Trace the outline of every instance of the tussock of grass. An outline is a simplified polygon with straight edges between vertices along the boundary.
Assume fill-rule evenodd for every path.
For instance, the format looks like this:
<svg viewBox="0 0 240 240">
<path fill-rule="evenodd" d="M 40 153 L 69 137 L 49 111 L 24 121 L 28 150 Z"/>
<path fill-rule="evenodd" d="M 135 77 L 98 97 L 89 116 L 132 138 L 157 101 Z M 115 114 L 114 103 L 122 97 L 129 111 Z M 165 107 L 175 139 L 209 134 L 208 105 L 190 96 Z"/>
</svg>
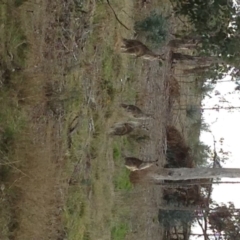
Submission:
<svg viewBox="0 0 240 240">
<path fill-rule="evenodd" d="M 0 49 L 1 59 L 1 64 L 4 64 L 7 69 L 12 70 L 12 68 L 19 68 L 24 66 L 25 62 L 26 56 L 29 50 L 29 45 L 27 41 L 26 37 L 21 27 L 19 20 L 13 10 L 15 6 L 15 2 L 9 0 L 6 4 L 2 4 L 1 7 L 2 12 L 1 19 L 1 23 L 0 36 L 1 44 Z M 17 5 L 21 5 L 23 1 L 19 0 Z"/>
<path fill-rule="evenodd" d="M 18 172 L 19 159 L 14 158 L 14 148 L 20 136 L 26 127 L 26 112 L 19 107 L 21 89 L 25 89 L 26 87 L 22 82 L 23 74 L 18 72 L 20 68 L 24 66 L 27 50 L 28 52 L 26 39 L 17 19 L 13 16 L 12 9 L 14 2 L 10 1 L 6 3 L 0 3 L 1 15 L 0 42 L 0 57 L 1 75 L 0 98 L 1 109 L 0 110 L 0 182 L 1 186 L 0 197 L 1 202 L 0 211 L 0 239 L 8 239 L 13 237 L 15 231 L 18 227 L 18 222 L 16 208 L 16 203 L 19 199 L 21 190 L 16 187 L 12 182 L 12 174 Z"/>
<path fill-rule="evenodd" d="M 114 183 L 115 181 L 115 189 L 118 190 L 124 190 L 128 191 L 132 189 L 133 187 L 129 179 L 129 172 L 126 168 L 126 170 L 122 170 L 121 173 L 119 173 L 116 177 Z"/>
<path fill-rule="evenodd" d="M 113 227 L 111 231 L 111 239 L 114 240 L 124 240 L 128 231 L 129 231 L 129 226 L 125 223 L 119 223 L 119 224 Z"/>
<path fill-rule="evenodd" d="M 67 235 L 68 239 L 84 239 L 84 234 L 86 234 L 87 230 L 87 226 L 90 222 L 88 217 L 90 211 L 89 207 L 87 203 L 87 199 L 81 194 L 80 196 L 79 192 L 83 192 L 82 191 L 80 187 L 72 187 L 69 189 L 69 193 L 71 196 L 71 198 L 69 197 L 66 204 L 65 211 L 65 219 L 67 231 Z"/>
<path fill-rule="evenodd" d="M 124 164 L 125 160 L 124 159 L 122 151 L 121 153 L 121 148 L 124 143 L 122 141 L 118 141 L 116 140 L 113 147 L 113 158 L 117 167 L 115 171 L 114 178 L 114 183 L 115 191 L 130 191 L 133 187 L 129 179 L 129 174 L 130 174 L 129 170 L 125 168 Z M 128 142 L 127 144 L 129 144 Z"/>
<path fill-rule="evenodd" d="M 14 0 L 14 3 L 15 7 L 19 7 L 20 6 L 25 2 L 28 0 Z"/>
<path fill-rule="evenodd" d="M 16 209 L 15 205 L 17 201 L 20 196 L 20 192 L 16 188 L 12 189 L 6 189 L 8 188 L 3 189 L 3 185 L 5 188 L 6 186 L 2 184 L 1 186 L 2 190 L 0 196 L 1 201 L 0 212 L 0 238 L 3 239 L 8 239 L 14 236 L 14 232 L 18 226 L 17 212 Z"/>
<path fill-rule="evenodd" d="M 113 159 L 116 160 L 120 158 L 121 156 L 121 150 L 119 146 L 115 144 L 113 148 Z"/>
</svg>

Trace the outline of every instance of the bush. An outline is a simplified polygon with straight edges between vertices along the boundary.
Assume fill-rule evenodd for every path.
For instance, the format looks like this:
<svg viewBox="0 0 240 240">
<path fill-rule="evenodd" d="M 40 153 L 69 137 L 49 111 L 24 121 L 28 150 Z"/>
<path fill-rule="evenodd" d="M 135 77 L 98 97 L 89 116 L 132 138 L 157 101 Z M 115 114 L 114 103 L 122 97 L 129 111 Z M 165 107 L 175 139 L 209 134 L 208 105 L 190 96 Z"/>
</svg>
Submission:
<svg viewBox="0 0 240 240">
<path fill-rule="evenodd" d="M 184 138 L 183 137 L 179 131 L 173 126 L 167 126 L 166 130 L 167 136 L 167 150 L 166 157 L 167 163 L 164 168 L 177 168 L 184 167 L 191 168 L 194 166 L 192 158 L 190 155 L 190 149 L 187 145 Z"/>
<path fill-rule="evenodd" d="M 151 12 L 149 16 L 143 20 L 135 23 L 135 31 L 141 34 L 142 33 L 146 35 L 147 40 L 148 40 L 154 44 L 159 44 L 165 41 L 167 33 L 166 26 L 166 21 L 162 15 L 155 12 Z"/>
<path fill-rule="evenodd" d="M 160 209 L 158 213 L 158 219 L 160 223 L 162 223 L 165 228 L 168 228 L 186 224 L 194 222 L 194 217 L 195 219 L 194 213 L 189 211 L 171 210 L 164 210 Z"/>
</svg>

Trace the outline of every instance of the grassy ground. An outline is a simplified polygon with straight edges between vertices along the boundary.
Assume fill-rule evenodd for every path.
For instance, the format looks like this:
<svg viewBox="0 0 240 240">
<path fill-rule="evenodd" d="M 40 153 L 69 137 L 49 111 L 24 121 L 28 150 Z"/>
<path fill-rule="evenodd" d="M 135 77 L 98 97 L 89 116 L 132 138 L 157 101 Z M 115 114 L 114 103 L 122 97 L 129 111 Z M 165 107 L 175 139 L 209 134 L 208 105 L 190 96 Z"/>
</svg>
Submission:
<svg viewBox="0 0 240 240">
<path fill-rule="evenodd" d="M 127 78 L 135 72 L 126 73 L 131 64 L 127 58 L 115 53 L 114 47 L 121 34 L 126 34 L 114 19 L 110 9 L 105 2 L 94 3 L 89 1 L 80 2 L 78 6 L 72 2 L 62 7 L 43 1 L 37 4 L 31 2 L 10 1 L 1 4 L 1 67 L 2 71 L 1 94 L 2 107 L 0 112 L 1 124 L 1 192 L 1 239 L 52 239 L 65 236 L 69 239 L 123 239 L 129 228 L 126 222 L 118 219 L 118 211 L 113 212 L 114 200 L 114 192 L 131 189 L 127 173 L 121 162 L 121 146 L 128 144 L 127 139 L 113 139 L 106 134 L 113 123 L 124 117 L 115 110 L 122 100 L 135 101 L 135 92 L 128 90 Z M 113 5 L 119 9 L 124 8 L 130 15 L 132 7 L 127 0 Z M 126 22 L 130 27 L 133 21 L 125 17 Z M 116 173 L 114 158 L 119 168 Z M 80 21 L 85 18 L 86 26 Z M 49 15 L 56 6 L 54 14 Z M 42 20 L 42 14 L 47 16 Z"/>
<path fill-rule="evenodd" d="M 128 179 L 129 173 L 125 168 L 123 162 L 123 154 L 128 153 L 132 156 L 147 155 L 154 159 L 162 157 L 162 145 L 167 117 L 164 90 L 164 81 L 167 75 L 155 62 L 151 64 L 120 54 L 118 49 L 120 37 L 133 38 L 133 32 L 125 29 L 117 22 L 106 1 L 67 1 L 61 0 L 55 1 L 9 0 L 0 2 L 0 69 L 0 157 L 0 181 L 1 185 L 0 200 L 0 239 L 54 239 L 113 240 L 150 238 L 150 232 L 154 232 L 152 225 L 159 228 L 155 218 L 157 214 L 157 203 L 152 207 L 152 201 L 160 192 L 158 188 L 145 187 L 133 187 Z M 157 118 L 151 125 L 150 140 L 143 146 L 130 137 L 113 137 L 107 134 L 113 123 L 129 118 L 118 108 L 121 102 L 136 103 L 146 109 L 155 109 Z M 136 9 L 129 0 L 119 1 L 114 0 L 110 2 L 120 18 L 129 28 L 133 30 L 134 18 L 139 20 L 139 10 L 144 16 L 161 3 L 154 1 L 150 7 Z M 169 3 L 162 0 L 160 10 L 167 14 L 170 10 Z"/>
</svg>

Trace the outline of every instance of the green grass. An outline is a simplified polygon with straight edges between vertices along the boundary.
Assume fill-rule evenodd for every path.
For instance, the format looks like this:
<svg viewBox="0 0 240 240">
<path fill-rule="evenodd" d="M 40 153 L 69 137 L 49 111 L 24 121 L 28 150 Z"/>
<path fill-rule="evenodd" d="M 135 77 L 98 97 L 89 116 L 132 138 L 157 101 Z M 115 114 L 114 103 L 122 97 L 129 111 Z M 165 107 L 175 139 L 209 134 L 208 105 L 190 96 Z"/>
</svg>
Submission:
<svg viewBox="0 0 240 240">
<path fill-rule="evenodd" d="M 111 233 L 111 239 L 114 240 L 124 240 L 129 230 L 129 226 L 125 223 L 120 223 L 118 224 L 112 228 Z"/>
<path fill-rule="evenodd" d="M 19 7 L 20 6 L 25 2 L 28 0 L 14 0 L 14 3 L 15 7 Z"/>
<path fill-rule="evenodd" d="M 129 180 L 129 171 L 126 169 L 122 170 L 116 177 L 114 182 L 115 184 L 115 189 L 118 190 L 124 190 L 129 191 L 133 189 L 133 187 L 130 181 Z"/>
<path fill-rule="evenodd" d="M 84 239 L 84 235 L 86 234 L 87 230 L 87 226 L 90 222 L 88 218 L 89 212 L 90 211 L 89 207 L 87 203 L 87 199 L 81 193 L 81 195 L 78 193 L 83 191 L 80 187 L 71 187 L 69 193 L 70 196 L 67 200 L 64 212 L 65 212 L 64 216 L 66 225 L 68 239 Z"/>
<path fill-rule="evenodd" d="M 122 239 L 129 229 L 123 225 L 111 226 L 112 219 L 119 216 L 113 216 L 112 210 L 115 208 L 115 195 L 117 190 L 119 192 L 131 189 L 131 185 L 128 179 L 128 172 L 122 164 L 120 167 L 121 157 L 121 150 L 123 143 L 121 138 L 114 139 L 107 134 L 112 124 L 118 120 L 118 113 L 114 110 L 118 107 L 122 92 L 120 78 L 125 75 L 127 65 L 118 54 L 115 53 L 113 47 L 117 32 L 119 29 L 115 21 L 109 21 L 109 10 L 104 2 L 97 2 L 95 13 L 93 20 L 94 31 L 89 37 L 86 47 L 86 52 L 84 58 L 89 60 L 88 65 L 89 69 L 83 67 L 80 71 L 70 72 L 67 83 L 67 93 L 65 94 L 70 96 L 73 91 L 80 93 L 65 103 L 66 115 L 66 129 L 70 126 L 75 116 L 80 115 L 80 123 L 78 128 L 72 136 L 72 147 L 68 150 L 67 165 L 67 174 L 75 184 L 69 185 L 67 201 L 64 208 L 64 221 L 68 239 L 86 240 L 103 239 Z M 92 104 L 88 104 L 90 97 L 95 102 Z M 113 161 L 119 161 L 119 165 L 115 165 Z M 98 46 L 104 39 L 104 43 L 99 48 Z M 124 97 L 132 91 L 128 90 Z M 97 45 L 97 52 L 93 47 Z M 81 167 L 76 171 L 78 165 Z M 92 65 L 91 61 L 96 61 Z M 129 98 L 134 100 L 134 96 Z M 92 79 L 87 82 L 86 79 Z"/>
<path fill-rule="evenodd" d="M 41 114 L 34 119 L 30 117 L 36 116 L 33 110 L 33 106 L 45 103 L 46 99 L 43 91 L 44 79 L 39 80 L 33 75 L 29 76 L 29 71 L 25 71 L 28 56 L 31 52 L 27 38 L 21 24 L 22 16 L 18 7 L 25 1 L 9 1 L 5 4 L 0 3 L 1 18 L 0 21 L 0 38 L 1 42 L 0 47 L 1 82 L 0 87 L 0 102 L 1 106 L 0 113 L 0 185 L 1 185 L 0 198 L 1 203 L 0 210 L 0 239 L 13 239 L 22 221 L 25 221 L 28 217 L 19 214 L 24 211 L 21 207 L 21 200 L 23 193 L 28 195 L 26 199 L 31 198 L 31 191 L 27 191 L 26 186 L 22 184 L 22 178 L 27 177 L 30 181 L 29 175 L 24 172 L 31 164 L 37 164 L 35 158 L 42 147 L 37 146 L 35 150 L 32 148 L 37 137 L 30 134 L 37 129 L 31 129 L 33 123 L 37 117 L 39 122 L 46 117 Z M 31 215 L 31 206 L 27 205 L 28 216 Z M 81 205 L 81 215 L 85 214 L 83 205 Z M 34 211 L 33 215 L 39 214 Z M 49 134 L 45 131 L 43 134 Z M 29 228 L 26 224 L 24 227 Z"/>
<path fill-rule="evenodd" d="M 68 148 L 64 157 L 65 169 L 63 179 L 71 180 L 66 191 L 63 219 L 65 232 L 68 239 L 84 240 L 107 239 L 113 234 L 115 238 L 123 233 L 124 226 L 116 226 L 112 234 L 112 212 L 115 202 L 114 198 L 115 190 L 130 189 L 127 179 L 127 172 L 123 166 L 119 168 L 117 189 L 114 182 L 115 168 L 112 159 L 120 157 L 122 141 L 114 154 L 112 150 L 114 142 L 107 134 L 108 129 L 118 118 L 113 112 L 120 100 L 121 89 L 120 78 L 125 76 L 126 64 L 119 55 L 115 53 L 113 47 L 119 27 L 114 20 L 109 22 L 110 9 L 106 10 L 106 2 L 97 3 L 93 20 L 94 31 L 90 34 L 83 57 L 85 60 L 75 72 L 71 66 L 67 74 L 64 89 L 61 93 L 55 92 L 51 82 L 45 86 L 45 79 L 30 78 L 25 71 L 26 63 L 30 54 L 31 59 L 35 59 L 31 47 L 21 25 L 19 8 L 26 0 L 9 1 L 5 4 L 0 3 L 1 19 L 0 38 L 1 42 L 0 46 L 1 68 L 5 71 L 3 75 L 3 86 L 0 86 L 0 102 L 1 106 L 0 113 L 0 154 L 1 158 L 0 173 L 1 183 L 5 188 L 0 194 L 0 199 L 3 203 L 0 208 L 0 239 L 9 239 L 18 226 L 18 220 L 13 206 L 16 202 L 18 194 L 15 186 L 6 185 L 13 169 L 15 173 L 21 172 L 18 165 L 13 164 L 9 159 L 20 160 L 24 168 L 28 167 L 23 156 L 35 154 L 29 143 L 28 153 L 20 154 L 21 148 L 27 148 L 28 144 L 24 147 L 20 144 L 15 154 L 15 143 L 22 140 L 29 141 L 30 137 L 25 129 L 29 125 L 28 121 L 31 117 L 32 112 L 27 116 L 26 111 L 35 105 L 42 104 L 47 100 L 47 107 L 56 118 L 55 108 L 58 103 L 63 105 L 65 124 L 62 129 L 63 133 L 62 139 L 67 148 L 68 132 L 75 117 L 79 116 L 79 123 L 76 127 L 76 131 L 71 135 L 72 145 Z M 102 42 L 97 55 L 96 64 L 91 62 L 95 57 L 94 45 L 99 47 L 99 42 Z M 121 6 L 126 3 L 115 2 Z M 128 96 L 131 91 L 129 90 L 124 97 Z M 40 114 L 39 120 L 45 117 Z M 35 164 L 35 158 L 30 164 Z M 31 31 L 32 26 L 26 30 Z M 30 44 L 36 44 L 32 40 Z M 12 152 L 15 157 L 11 158 Z M 90 102 L 91 97 L 95 98 Z"/>
<path fill-rule="evenodd" d="M 130 172 L 124 165 L 124 157 L 122 152 L 121 151 L 123 145 L 125 150 L 127 145 L 129 148 L 130 149 L 134 149 L 134 145 L 129 142 L 128 139 L 129 138 L 121 138 L 123 139 L 115 140 L 113 147 L 113 157 L 115 164 L 116 168 L 114 176 L 114 181 L 115 191 L 131 191 L 133 188 L 133 186 L 129 180 L 129 176 Z"/>
<path fill-rule="evenodd" d="M 113 150 L 113 159 L 116 160 L 120 159 L 121 155 L 121 149 L 119 145 L 115 144 L 114 143 Z"/>
<path fill-rule="evenodd" d="M 0 98 L 0 160 L 0 182 L 2 190 L 0 193 L 0 199 L 1 203 L 0 210 L 0 239 L 9 239 L 12 235 L 17 226 L 15 208 L 15 203 L 18 197 L 17 189 L 13 186 L 9 186 L 13 172 L 15 172 L 20 163 L 13 158 L 15 144 L 20 138 L 26 127 L 26 111 L 20 107 L 21 89 L 25 89 L 25 82 L 21 81 L 24 78 L 23 73 L 16 70 L 24 66 L 26 57 L 29 50 L 26 38 L 17 18 L 13 12 L 16 5 L 20 6 L 22 2 L 7 1 L 6 4 L 0 2 L 0 12 L 1 16 L 0 21 L 1 28 L 0 29 L 0 55 L 1 75 Z"/>
<path fill-rule="evenodd" d="M 26 119 L 26 115 L 25 111 L 19 108 L 17 104 L 19 100 L 12 98 L 12 91 L 4 89 L 0 91 L 0 102 L 1 106 L 0 113 L 0 123 L 1 121 L 0 130 L 0 182 L 6 189 L 0 193 L 0 199 L 2 203 L 0 207 L 0 233 L 1 239 L 8 239 L 13 229 L 18 226 L 15 223 L 14 203 L 13 199 L 16 192 L 12 191 L 8 191 L 10 180 L 13 173 L 15 173 L 20 163 L 19 161 L 13 158 L 15 143 L 21 138 L 21 134 L 24 133 L 27 124 Z"/>
<path fill-rule="evenodd" d="M 16 4 L 21 5 L 23 1 L 9 1 L 5 4 L 0 4 L 1 14 L 1 18 L 0 22 L 1 22 L 0 36 L 1 46 L 0 45 L 1 64 L 7 69 L 12 70 L 12 68 L 22 68 L 25 64 L 25 60 L 29 51 L 29 45 L 23 30 L 22 29 L 17 15 L 15 11 Z"/>
</svg>

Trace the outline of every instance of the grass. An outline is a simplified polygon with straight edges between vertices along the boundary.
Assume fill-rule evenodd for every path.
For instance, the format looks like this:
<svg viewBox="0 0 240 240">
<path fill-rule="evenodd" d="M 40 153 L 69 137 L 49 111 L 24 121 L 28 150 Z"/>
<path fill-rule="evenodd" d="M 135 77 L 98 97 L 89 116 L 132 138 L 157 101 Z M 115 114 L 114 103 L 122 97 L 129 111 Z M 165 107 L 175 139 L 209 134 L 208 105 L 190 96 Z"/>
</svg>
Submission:
<svg viewBox="0 0 240 240">
<path fill-rule="evenodd" d="M 121 152 L 121 148 L 127 146 L 130 148 L 134 148 L 134 145 L 129 142 L 127 137 L 122 140 L 123 141 L 119 140 L 114 141 L 113 148 L 113 157 L 115 164 L 116 167 L 114 177 L 114 185 L 115 191 L 130 191 L 134 188 L 129 180 L 129 177 L 130 171 L 125 168 L 124 165 L 124 158 Z"/>
<path fill-rule="evenodd" d="M 122 172 L 116 177 L 114 183 L 115 181 L 115 189 L 118 190 L 122 190 L 129 191 L 133 189 L 133 187 L 129 180 L 129 172 L 130 171 L 126 170 Z"/>
<path fill-rule="evenodd" d="M 112 234 L 116 240 L 118 235 L 123 236 L 123 224 L 115 227 L 111 225 L 115 191 L 129 188 L 128 176 L 123 166 L 116 172 L 112 159 L 120 156 L 120 147 L 117 154 L 112 152 L 114 141 L 106 134 L 112 123 L 118 120 L 118 115 L 113 111 L 120 100 L 119 96 L 122 92 L 120 78 L 125 76 L 126 61 L 114 53 L 113 47 L 119 28 L 114 20 L 109 25 L 109 15 L 110 11 L 106 10 L 106 4 L 100 3 L 96 5 L 95 13 L 92 24 L 98 25 L 93 34 L 90 34 L 86 47 L 87 51 L 83 57 L 90 60 L 82 64 L 78 70 L 72 71 L 71 66 L 66 77 L 66 83 L 63 89 L 58 75 L 52 74 L 52 70 L 59 67 L 48 61 L 48 66 L 42 65 L 45 72 L 33 70 L 40 65 L 36 45 L 43 51 L 43 36 L 36 38 L 31 28 L 36 28 L 39 23 L 37 17 L 29 24 L 31 14 L 27 15 L 24 6 L 24 1 L 10 1 L 6 4 L 0 4 L 2 20 L 0 53 L 2 58 L 1 66 L 5 72 L 3 86 L 0 90 L 2 107 L 0 111 L 1 129 L 1 138 L 0 147 L 3 161 L 0 166 L 2 190 L 1 198 L 4 202 L 1 207 L 1 239 L 7 239 L 11 237 L 18 239 L 28 239 L 55 238 L 58 233 L 70 239 L 110 239 Z M 95 51 L 94 46 L 104 39 L 103 30 L 107 31 L 108 39 L 107 44 Z M 60 164 L 64 171 L 59 171 L 56 162 L 64 158 L 64 164 Z M 134 94 L 127 96 L 132 91 L 126 91 L 125 96 L 134 101 Z M 55 211 L 61 207 L 63 212 L 59 218 Z M 62 109 L 64 109 L 65 123 L 61 122 Z M 119 183 L 115 188 L 114 176 L 115 172 Z M 40 5 L 35 11 L 36 17 L 42 9 Z M 54 227 L 49 228 L 49 222 L 54 223 Z M 91 64 L 91 60 L 97 60 L 97 64 Z M 26 28 L 26 36 L 21 26 Z M 75 129 L 73 133 L 69 133 L 71 128 Z M 14 11 L 19 11 L 15 18 Z M 67 149 L 63 152 L 61 145 Z M 61 144 L 58 139 L 64 139 Z M 23 11 L 17 10 L 21 6 Z M 62 195 L 58 193 L 64 193 L 64 200 Z M 61 182 L 67 182 L 67 186 Z"/>
<path fill-rule="evenodd" d="M 115 206 L 115 201 L 114 199 L 115 191 L 130 190 L 131 186 L 128 179 L 128 173 L 123 166 L 114 166 L 112 160 L 123 161 L 121 158 L 121 145 L 124 143 L 119 139 L 113 139 L 106 134 L 113 123 L 118 120 L 118 114 L 113 110 L 119 105 L 120 97 L 122 93 L 120 78 L 125 75 L 125 60 L 114 53 L 113 45 L 120 27 L 113 21 L 109 22 L 108 16 L 110 12 L 106 8 L 106 4 L 101 2 L 96 5 L 95 15 L 93 19 L 93 26 L 98 26 L 95 30 L 89 37 L 85 58 L 94 61 L 98 60 L 93 66 L 90 62 L 89 69 L 84 68 L 78 73 L 68 76 L 68 91 L 72 92 L 73 90 L 81 92 L 81 96 L 73 100 L 66 105 L 67 112 L 67 116 L 71 116 L 65 126 L 69 126 L 73 116 L 81 112 L 80 125 L 76 132 L 72 136 L 72 145 L 69 151 L 67 166 L 69 170 L 68 175 L 72 172 L 71 181 L 75 183 L 69 186 L 68 191 L 68 199 L 64 208 L 65 210 L 64 219 L 68 239 L 123 239 L 124 234 L 129 230 L 122 225 L 114 226 L 111 224 L 113 217 L 112 210 Z M 98 48 L 98 42 L 106 38 L 106 34 L 108 36 L 105 44 Z M 91 78 L 92 84 L 85 80 Z M 76 171 L 78 165 L 82 168 Z M 97 71 L 97 74 L 91 74 Z"/>
<path fill-rule="evenodd" d="M 116 122 L 127 119 L 119 109 L 120 102 L 135 103 L 139 95 L 139 76 L 142 71 L 142 61 L 134 61 L 131 57 L 119 54 L 115 46 L 121 35 L 130 39 L 132 34 L 118 24 L 105 1 L 98 1 L 95 6 L 91 1 L 83 1 L 79 11 L 73 11 L 70 4 L 63 5 L 43 1 L 38 5 L 22 0 L 10 0 L 5 3 L 0 3 L 1 24 L 0 31 L 0 65 L 3 72 L 0 87 L 0 155 L 2 159 L 0 163 L 1 204 L 0 211 L 0 239 L 58 239 L 81 240 L 110 239 L 117 240 L 124 239 L 131 230 L 130 207 L 136 204 L 131 200 L 131 194 L 134 190 L 129 180 L 129 172 L 124 166 L 123 154 L 139 155 L 139 145 L 134 137 L 112 137 L 107 134 L 111 126 Z M 133 30 L 133 7 L 128 0 L 119 2 L 114 0 L 112 4 L 118 11 L 118 17 Z M 86 40 L 77 36 L 78 28 L 81 36 L 87 36 Z M 74 29 L 73 33 L 65 32 L 67 28 Z M 60 16 L 66 15 L 63 21 Z M 42 19 L 43 12 L 46 17 Z M 79 44 L 79 49 L 74 48 Z M 137 205 L 141 205 L 140 199 Z"/>
<path fill-rule="evenodd" d="M 13 11 L 15 4 L 13 1 L 9 1 L 5 4 L 1 4 L 0 9 L 1 7 L 1 26 L 2 26 L 0 30 L 1 34 L 0 41 L 1 39 L 1 52 L 2 62 L 3 66 L 10 71 L 13 70 L 10 68 L 20 68 L 24 66 L 25 62 L 26 56 L 29 50 L 29 46 L 26 40 L 26 37 L 22 29 L 17 17 Z M 18 1 L 18 5 L 20 5 L 23 3 L 20 1 Z"/>
<path fill-rule="evenodd" d="M 21 191 L 12 184 L 12 174 L 18 172 L 19 163 L 18 159 L 14 158 L 14 147 L 24 131 L 27 124 L 26 111 L 20 108 L 21 101 L 24 96 L 23 89 L 27 81 L 23 81 L 25 75 L 18 70 L 25 65 L 26 58 L 28 51 L 28 46 L 26 42 L 26 38 L 17 18 L 13 16 L 11 9 L 16 3 L 12 1 L 8 1 L 6 4 L 2 3 L 0 5 L 0 10 L 1 18 L 0 22 L 1 26 L 0 31 L 0 39 L 1 43 L 0 48 L 0 55 L 1 59 L 0 63 L 1 69 L 0 104 L 1 104 L 0 115 L 0 155 L 1 159 L 0 164 L 0 181 L 1 187 L 0 198 L 1 202 L 0 211 L 0 239 L 7 239 L 12 236 L 18 225 L 16 214 L 16 201 L 17 201 Z M 18 1 L 19 6 L 22 2 Z"/>
<path fill-rule="evenodd" d="M 129 226 L 125 223 L 119 223 L 119 224 L 113 227 L 111 231 L 111 239 L 114 240 L 124 240 L 129 230 Z"/>
</svg>

